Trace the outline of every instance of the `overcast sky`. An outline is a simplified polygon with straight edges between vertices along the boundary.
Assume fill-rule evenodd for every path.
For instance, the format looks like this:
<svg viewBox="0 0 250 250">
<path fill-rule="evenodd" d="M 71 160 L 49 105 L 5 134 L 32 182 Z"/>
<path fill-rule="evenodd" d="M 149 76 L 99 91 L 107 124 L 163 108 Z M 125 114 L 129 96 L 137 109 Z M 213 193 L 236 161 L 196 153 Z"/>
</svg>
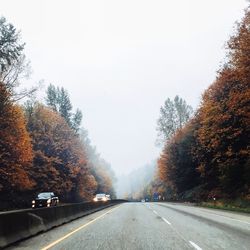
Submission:
<svg viewBox="0 0 250 250">
<path fill-rule="evenodd" d="M 224 46 L 233 30 L 234 22 L 241 19 L 248 4 L 246 0 L 140 0 L 102 0 L 72 0 L 68 1 L 56 0 L 0 0 L 0 15 L 4 16 L 21 31 L 23 40 L 26 44 L 25 54 L 30 59 L 33 70 L 31 77 L 31 83 L 44 79 L 46 86 L 50 83 L 65 87 L 69 92 L 73 105 L 83 110 L 83 126 L 88 129 L 91 140 L 103 157 L 111 164 L 117 175 L 128 172 L 145 164 L 156 158 L 159 154 L 159 148 L 155 147 L 156 133 L 155 129 L 160 107 L 167 97 L 173 98 L 177 93 L 195 108 L 199 105 L 202 93 L 214 80 L 218 69 L 225 56 Z"/>
</svg>

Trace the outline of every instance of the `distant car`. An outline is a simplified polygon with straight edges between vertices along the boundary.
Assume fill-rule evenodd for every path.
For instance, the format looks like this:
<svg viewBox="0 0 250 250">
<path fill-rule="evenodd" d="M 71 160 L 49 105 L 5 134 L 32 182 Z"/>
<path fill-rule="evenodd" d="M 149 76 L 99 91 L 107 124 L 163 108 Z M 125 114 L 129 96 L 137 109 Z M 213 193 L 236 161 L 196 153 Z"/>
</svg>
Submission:
<svg viewBox="0 0 250 250">
<path fill-rule="evenodd" d="M 100 193 L 102 194 L 96 194 L 93 200 L 94 202 L 103 201 L 105 202 L 108 201 L 108 198 L 105 193 Z"/>
<path fill-rule="evenodd" d="M 52 192 L 42 192 L 41 194 L 40 192 L 34 200 L 32 200 L 32 208 L 46 207 L 57 206 L 59 202 L 59 198 Z"/>
<path fill-rule="evenodd" d="M 145 202 L 145 199 L 142 199 L 141 202 Z"/>
</svg>

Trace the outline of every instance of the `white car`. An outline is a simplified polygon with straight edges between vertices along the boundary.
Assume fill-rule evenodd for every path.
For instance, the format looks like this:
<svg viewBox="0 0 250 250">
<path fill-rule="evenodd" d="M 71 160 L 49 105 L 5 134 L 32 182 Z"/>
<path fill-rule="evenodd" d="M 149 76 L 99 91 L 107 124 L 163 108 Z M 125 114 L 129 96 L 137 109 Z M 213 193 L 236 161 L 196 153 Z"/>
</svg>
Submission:
<svg viewBox="0 0 250 250">
<path fill-rule="evenodd" d="M 105 202 L 109 200 L 108 199 L 105 193 L 100 193 L 102 194 L 96 194 L 96 195 L 93 200 L 94 202 L 103 201 Z"/>
</svg>

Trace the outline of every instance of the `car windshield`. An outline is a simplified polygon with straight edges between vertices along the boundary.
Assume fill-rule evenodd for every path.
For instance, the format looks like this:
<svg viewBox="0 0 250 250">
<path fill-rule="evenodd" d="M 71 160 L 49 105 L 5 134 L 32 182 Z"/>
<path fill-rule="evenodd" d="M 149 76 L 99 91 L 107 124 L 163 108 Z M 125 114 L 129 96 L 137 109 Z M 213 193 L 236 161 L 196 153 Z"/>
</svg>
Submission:
<svg viewBox="0 0 250 250">
<path fill-rule="evenodd" d="M 98 198 L 105 197 L 105 194 L 96 194 L 97 199 Z"/>
<path fill-rule="evenodd" d="M 41 193 L 39 194 L 38 194 L 37 198 L 42 199 L 46 199 L 51 198 L 51 193 Z"/>
</svg>

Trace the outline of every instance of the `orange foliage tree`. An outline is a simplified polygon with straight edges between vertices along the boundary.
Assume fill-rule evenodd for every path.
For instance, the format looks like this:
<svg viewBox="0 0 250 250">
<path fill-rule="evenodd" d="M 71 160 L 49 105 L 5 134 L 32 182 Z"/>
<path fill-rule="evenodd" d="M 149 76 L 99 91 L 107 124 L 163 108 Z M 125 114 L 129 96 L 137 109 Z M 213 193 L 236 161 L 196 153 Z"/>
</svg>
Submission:
<svg viewBox="0 0 250 250">
<path fill-rule="evenodd" d="M 32 148 L 29 135 L 26 129 L 26 125 L 23 113 L 20 107 L 12 103 L 10 94 L 7 90 L 4 84 L 0 83 L 0 193 L 2 202 L 7 196 L 10 200 L 16 192 L 26 191 L 33 187 L 33 183 L 30 178 L 28 172 L 30 169 L 33 156 L 32 152 Z"/>
<path fill-rule="evenodd" d="M 199 171 L 211 188 L 219 187 L 225 192 L 231 195 L 234 193 L 244 192 L 249 192 L 250 184 L 250 149 L 249 145 L 250 137 L 250 51 L 250 14 L 248 10 L 244 19 L 237 27 L 236 33 L 230 40 L 228 44 L 229 52 L 229 61 L 219 74 L 216 80 L 204 93 L 202 103 L 198 113 L 200 126 L 197 132 L 197 137 L 198 143 L 195 150 L 195 154 L 199 163 L 198 167 Z"/>
<path fill-rule="evenodd" d="M 107 169 L 107 164 L 102 158 L 98 164 L 93 164 L 92 167 L 92 172 L 95 177 L 98 184 L 96 192 L 99 193 L 105 193 L 110 194 L 114 199 L 115 195 L 115 194 L 113 186 L 113 174 L 110 169 Z"/>
<path fill-rule="evenodd" d="M 31 136 L 34 153 L 33 172 L 33 177 L 37 184 L 36 189 L 37 192 L 44 191 L 53 191 L 59 195 L 63 201 L 74 201 L 87 200 L 91 198 L 96 188 L 96 183 L 87 166 L 86 156 L 84 152 L 84 149 L 74 132 L 63 118 L 56 112 L 40 104 L 36 104 L 32 106 L 26 107 L 26 114 L 28 122 L 27 126 Z"/>
<path fill-rule="evenodd" d="M 175 135 L 171 139 L 165 146 L 163 150 L 160 158 L 158 161 L 158 171 L 160 179 L 172 190 L 171 193 L 176 195 L 176 197 L 181 194 L 187 190 L 191 189 L 199 184 L 199 175 L 196 169 L 197 164 L 192 154 L 192 150 L 196 142 L 194 133 L 196 128 L 196 121 L 197 120 L 193 119 L 181 129 L 177 131 Z"/>
<path fill-rule="evenodd" d="M 85 149 L 85 150 L 87 157 L 87 164 L 90 170 L 96 181 L 97 186 L 96 189 L 96 193 L 105 193 L 110 194 L 112 198 L 116 197 L 115 191 L 114 189 L 115 175 L 112 169 L 108 163 L 103 159 L 100 156 L 96 151 L 95 147 L 92 146 L 88 137 L 88 133 L 86 130 L 82 129 L 80 135 L 80 139 L 82 144 Z"/>
<path fill-rule="evenodd" d="M 165 186 L 170 186 L 176 195 L 197 185 L 197 189 L 200 193 L 200 197 L 208 197 L 212 196 L 232 198 L 240 196 L 247 197 L 250 193 L 250 98 L 250 12 L 248 8 L 241 23 L 238 24 L 235 32 L 228 43 L 228 61 L 218 74 L 217 78 L 213 84 L 207 89 L 203 95 L 202 102 L 196 114 L 195 119 L 184 128 L 179 130 L 167 143 L 158 162 L 158 169 L 159 175 Z M 195 173 L 195 167 L 199 174 Z M 202 191 L 205 195 L 201 195 Z"/>
</svg>

